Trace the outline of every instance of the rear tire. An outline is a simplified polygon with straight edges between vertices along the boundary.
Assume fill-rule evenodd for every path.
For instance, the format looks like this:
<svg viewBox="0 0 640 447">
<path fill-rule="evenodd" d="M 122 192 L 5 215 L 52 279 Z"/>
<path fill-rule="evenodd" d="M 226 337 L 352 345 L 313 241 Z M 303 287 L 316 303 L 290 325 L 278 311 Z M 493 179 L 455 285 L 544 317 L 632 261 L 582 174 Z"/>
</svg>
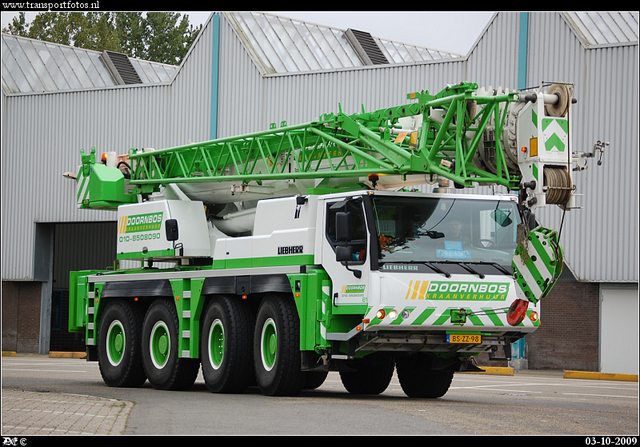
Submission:
<svg viewBox="0 0 640 447">
<path fill-rule="evenodd" d="M 122 299 L 110 299 L 101 313 L 98 335 L 98 358 L 100 372 L 105 383 L 112 387 L 140 387 L 146 380 L 146 376 L 143 368 L 140 345 L 143 315 L 136 305 Z"/>
<path fill-rule="evenodd" d="M 304 384 L 304 378 L 301 368 L 300 337 L 299 330 L 300 323 L 296 307 L 292 299 L 286 296 L 276 295 L 266 295 L 261 303 L 256 321 L 253 346 L 256 377 L 259 387 L 263 394 L 271 396 L 294 396 L 300 393 Z"/>
<path fill-rule="evenodd" d="M 199 370 L 199 359 L 179 358 L 178 347 L 178 319 L 175 305 L 169 299 L 158 299 L 151 304 L 144 319 L 142 335 L 142 354 L 144 369 L 151 385 L 156 389 L 171 390 L 185 390 L 190 388 L 195 381 Z"/>
<path fill-rule="evenodd" d="M 346 390 L 351 394 L 372 395 L 379 394 L 385 391 L 389 384 L 392 378 L 394 369 L 394 360 L 391 355 L 384 353 L 374 353 L 360 359 L 354 359 L 349 366 L 357 370 L 353 372 L 340 372 L 341 381 Z"/>
<path fill-rule="evenodd" d="M 212 298 L 208 303 L 203 315 L 202 330 L 200 345 L 202 364 L 202 370 L 206 386 L 211 392 L 220 393 L 241 393 L 251 384 L 254 379 L 252 348 L 253 326 L 252 317 L 246 304 L 237 298 L 222 296 Z"/>
<path fill-rule="evenodd" d="M 437 370 L 431 369 L 432 365 L 431 357 L 422 353 L 418 353 L 413 355 L 400 356 L 396 360 L 397 373 L 400 384 L 405 394 L 410 397 L 421 398 L 435 398 L 442 397 L 449 389 L 454 373 L 453 371 Z"/>
</svg>

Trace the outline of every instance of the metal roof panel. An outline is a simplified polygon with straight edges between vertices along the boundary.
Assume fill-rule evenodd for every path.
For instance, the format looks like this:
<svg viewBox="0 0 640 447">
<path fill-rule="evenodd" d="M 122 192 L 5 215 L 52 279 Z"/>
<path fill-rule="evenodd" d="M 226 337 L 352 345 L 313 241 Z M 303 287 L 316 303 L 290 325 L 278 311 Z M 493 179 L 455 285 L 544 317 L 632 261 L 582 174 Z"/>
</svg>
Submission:
<svg viewBox="0 0 640 447">
<path fill-rule="evenodd" d="M 2 84 L 5 94 L 33 93 L 111 87 L 117 85 L 104 63 L 100 59 L 100 52 L 6 34 L 2 34 Z M 177 73 L 178 67 L 149 61 L 129 58 L 144 84 L 170 83 Z"/>
<path fill-rule="evenodd" d="M 280 73 L 288 73 L 361 67 L 365 65 L 345 36 L 345 30 L 261 12 L 224 12 L 226 16 L 257 65 L 263 74 Z M 371 36 L 389 63 L 394 64 L 416 63 L 447 58 L 461 58 L 460 54 L 436 50 Z"/>
<path fill-rule="evenodd" d="M 608 46 L 632 44 L 637 44 L 638 40 L 638 11 L 606 12 L 601 11 L 583 12 L 564 12 L 563 15 L 587 48 L 594 46 Z"/>
</svg>

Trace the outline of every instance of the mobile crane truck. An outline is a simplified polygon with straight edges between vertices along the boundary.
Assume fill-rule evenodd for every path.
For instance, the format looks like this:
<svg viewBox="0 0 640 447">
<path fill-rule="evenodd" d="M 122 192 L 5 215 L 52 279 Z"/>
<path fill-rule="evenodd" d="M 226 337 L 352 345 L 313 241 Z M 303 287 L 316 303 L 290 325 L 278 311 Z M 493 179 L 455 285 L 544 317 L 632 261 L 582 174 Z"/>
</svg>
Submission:
<svg viewBox="0 0 640 447">
<path fill-rule="evenodd" d="M 348 392 L 373 395 L 386 390 L 395 368 L 403 391 L 409 396 L 435 398 L 446 394 L 455 371 L 479 370 L 474 359 L 483 352 L 496 359 L 510 359 L 510 345 L 540 325 L 540 299 L 547 295 L 562 271 L 563 255 L 556 231 L 534 225 L 533 210 L 553 203 L 568 211 L 576 207 L 571 165 L 580 157 L 570 151 L 572 85 L 558 82 L 523 91 L 478 88 L 476 83 L 451 84 L 434 96 L 427 91 L 408 94 L 409 104 L 358 114 L 325 113 L 316 121 L 300 125 L 274 124 L 266 131 L 164 149 L 132 149 L 120 156 L 110 152 L 99 162 L 93 149 L 85 155 L 76 177 L 78 208 L 117 210 L 117 259 L 112 269 L 70 272 L 69 331 L 85 333 L 88 361 L 98 361 L 102 377 L 108 386 L 136 387 L 148 380 L 155 389 L 188 389 L 201 370 L 210 392 L 238 393 L 256 384 L 265 395 L 295 395 L 322 385 L 328 371 L 338 371 Z M 507 194 L 464 194 L 459 190 L 476 184 L 506 186 Z M 410 192 L 413 185 L 440 182 L 434 193 Z"/>
</svg>

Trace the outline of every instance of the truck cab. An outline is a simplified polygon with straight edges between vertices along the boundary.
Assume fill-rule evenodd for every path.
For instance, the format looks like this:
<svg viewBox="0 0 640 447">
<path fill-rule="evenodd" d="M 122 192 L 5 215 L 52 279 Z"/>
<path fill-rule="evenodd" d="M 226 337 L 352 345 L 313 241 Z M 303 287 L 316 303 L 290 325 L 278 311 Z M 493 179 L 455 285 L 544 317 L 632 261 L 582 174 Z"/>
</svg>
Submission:
<svg viewBox="0 0 640 447">
<path fill-rule="evenodd" d="M 333 313 L 353 312 L 364 316 L 351 335 L 358 340 L 352 347 L 353 353 L 360 351 L 430 352 L 441 354 L 494 352 L 532 331 L 539 325 L 539 307 L 530 309 L 534 319 L 524 319 L 516 328 L 507 322 L 507 310 L 517 298 L 511 264 L 517 244 L 517 233 L 521 220 L 515 196 L 487 196 L 464 194 L 399 193 L 376 191 L 369 191 L 361 194 L 326 196 L 318 208 L 326 211 L 319 226 L 326 229 L 321 251 L 316 256 L 332 280 L 331 299 Z M 329 332 L 328 338 L 347 340 L 347 335 Z"/>
</svg>

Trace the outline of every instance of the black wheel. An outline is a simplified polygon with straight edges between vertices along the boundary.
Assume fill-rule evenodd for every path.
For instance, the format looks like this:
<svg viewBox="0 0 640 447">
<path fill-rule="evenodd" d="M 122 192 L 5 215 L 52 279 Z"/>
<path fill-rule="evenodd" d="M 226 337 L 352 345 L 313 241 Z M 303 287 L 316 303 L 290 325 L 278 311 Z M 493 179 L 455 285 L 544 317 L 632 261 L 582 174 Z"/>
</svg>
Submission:
<svg viewBox="0 0 640 447">
<path fill-rule="evenodd" d="M 151 385 L 156 389 L 175 390 L 185 390 L 190 388 L 195 381 L 199 370 L 199 363 L 198 359 L 179 358 L 178 347 L 178 320 L 176 308 L 172 301 L 165 299 L 158 299 L 151 304 L 145 316 L 142 333 L 142 356 L 144 369 Z"/>
<path fill-rule="evenodd" d="M 299 394 L 304 384 L 304 378 L 301 368 L 301 362 L 299 330 L 299 318 L 293 299 L 286 296 L 276 295 L 267 295 L 261 303 L 256 320 L 253 349 L 256 378 L 259 387 L 263 394 L 273 396 L 291 396 Z"/>
<path fill-rule="evenodd" d="M 453 371 L 435 370 L 431 369 L 431 358 L 427 355 L 422 353 L 418 353 L 413 355 L 400 356 L 396 360 L 397 373 L 400 384 L 405 394 L 410 397 L 425 398 L 437 398 L 443 396 L 449 389 L 454 373 Z"/>
<path fill-rule="evenodd" d="M 101 314 L 98 335 L 98 355 L 99 367 L 103 380 L 108 386 L 117 387 L 139 387 L 147 380 L 142 364 L 140 344 L 143 315 L 136 305 L 125 300 L 119 299 L 109 300 Z"/>
<path fill-rule="evenodd" d="M 253 321 L 245 302 L 236 298 L 223 296 L 211 299 L 208 303 L 203 315 L 200 344 L 202 371 L 207 388 L 212 392 L 227 393 L 235 393 L 244 391 L 252 383 L 254 374 L 252 349 Z"/>
<path fill-rule="evenodd" d="M 326 379 L 329 371 L 306 371 L 302 373 L 304 377 L 304 382 L 303 389 L 307 390 L 311 390 L 316 389 L 322 385 Z"/>
<path fill-rule="evenodd" d="M 389 384 L 393 375 L 394 367 L 394 359 L 390 354 L 384 353 L 374 353 L 360 359 L 355 359 L 348 365 L 356 370 L 353 372 L 340 371 L 340 377 L 344 387 L 349 393 L 370 395 L 379 394 L 385 391 Z"/>
</svg>

